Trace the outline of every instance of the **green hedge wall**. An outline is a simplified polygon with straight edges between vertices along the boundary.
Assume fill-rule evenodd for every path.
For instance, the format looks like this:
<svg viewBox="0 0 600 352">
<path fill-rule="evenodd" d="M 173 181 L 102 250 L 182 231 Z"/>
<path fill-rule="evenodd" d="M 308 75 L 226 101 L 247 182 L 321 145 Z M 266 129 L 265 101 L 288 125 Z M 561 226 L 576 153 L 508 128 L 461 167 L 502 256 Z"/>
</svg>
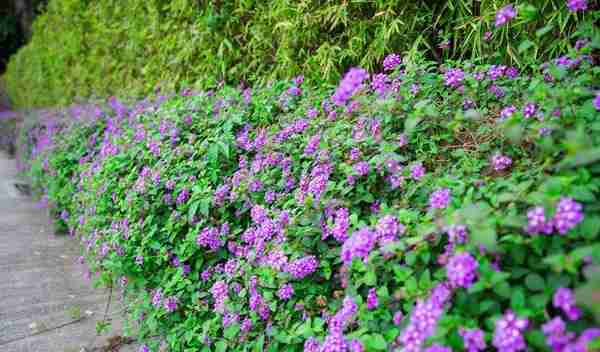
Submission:
<svg viewBox="0 0 600 352">
<path fill-rule="evenodd" d="M 391 52 L 404 52 L 410 55 L 424 50 L 433 59 L 468 58 L 491 62 L 503 61 L 519 65 L 527 64 L 525 59 L 554 57 L 573 44 L 568 35 L 576 29 L 577 24 L 594 16 L 597 11 L 569 12 L 565 0 L 545 0 L 515 1 L 518 15 L 509 25 L 495 28 L 494 19 L 497 10 L 507 3 L 497 0 L 406 1 L 398 0 L 356 1 L 281 0 L 253 1 L 132 0 L 128 1 L 50 0 L 44 14 L 35 19 L 32 41 L 11 59 L 7 75 L 10 94 L 19 107 L 64 105 L 94 95 L 142 96 L 154 90 L 157 85 L 171 91 L 185 85 L 210 86 L 221 80 L 228 82 L 266 80 L 288 77 L 302 72 L 309 79 L 316 78 L 334 82 L 351 64 L 373 69 L 380 63 L 384 55 Z M 588 6 L 591 11 L 598 7 L 598 0 L 589 0 Z M 490 39 L 484 40 L 486 31 L 493 33 Z"/>
</svg>

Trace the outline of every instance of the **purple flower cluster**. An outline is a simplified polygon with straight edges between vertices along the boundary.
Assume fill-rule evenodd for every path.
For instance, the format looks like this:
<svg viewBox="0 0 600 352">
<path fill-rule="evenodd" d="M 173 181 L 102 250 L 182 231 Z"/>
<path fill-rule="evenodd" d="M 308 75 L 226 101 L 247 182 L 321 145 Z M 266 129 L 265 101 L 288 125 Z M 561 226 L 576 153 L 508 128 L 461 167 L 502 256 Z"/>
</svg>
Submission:
<svg viewBox="0 0 600 352">
<path fill-rule="evenodd" d="M 221 280 L 222 281 L 216 281 L 212 286 L 210 290 L 212 296 L 215 303 L 214 308 L 215 312 L 224 313 L 225 309 L 225 302 L 228 297 L 228 286 L 225 282 Z"/>
<path fill-rule="evenodd" d="M 431 194 L 429 200 L 429 209 L 443 209 L 447 207 L 450 201 L 450 189 L 446 188 L 438 189 Z"/>
<path fill-rule="evenodd" d="M 527 319 L 517 317 L 513 312 L 509 310 L 500 318 L 496 321 L 492 345 L 497 348 L 498 352 L 513 352 L 525 350 L 527 348 L 523 333 L 529 324 Z"/>
<path fill-rule="evenodd" d="M 567 6 L 571 12 L 586 11 L 588 6 L 587 0 L 567 0 Z"/>
<path fill-rule="evenodd" d="M 349 265 L 355 257 L 365 261 L 375 244 L 378 236 L 367 227 L 364 227 L 353 233 L 352 236 L 343 243 L 340 255 L 344 264 Z"/>
<path fill-rule="evenodd" d="M 581 317 L 581 313 L 580 309 L 576 305 L 575 298 L 572 291 L 568 288 L 561 287 L 556 290 L 553 299 L 553 303 L 554 307 L 559 308 L 565 313 L 569 320 L 577 320 Z"/>
<path fill-rule="evenodd" d="M 378 299 L 377 295 L 376 290 L 375 288 L 370 288 L 372 289 L 369 289 L 366 301 L 368 310 L 373 310 L 377 308 L 378 304 Z"/>
<path fill-rule="evenodd" d="M 398 338 L 398 342 L 402 345 L 404 352 L 421 352 L 426 339 L 434 333 L 439 319 L 444 311 L 444 307 L 451 295 L 450 289 L 444 284 L 438 284 L 432 291 L 430 296 L 426 301 L 418 300 L 411 314 L 410 322 L 402 332 Z"/>
<path fill-rule="evenodd" d="M 351 68 L 344 76 L 335 92 L 331 98 L 334 103 L 339 106 L 344 106 L 347 102 L 361 87 L 363 83 L 368 77 L 369 75 L 367 71 L 361 68 Z"/>
<path fill-rule="evenodd" d="M 164 307 L 167 312 L 172 312 L 176 310 L 178 301 L 177 297 L 173 296 L 170 296 L 165 299 L 163 305 L 164 303 Z"/>
<path fill-rule="evenodd" d="M 517 13 L 513 5 L 509 4 L 497 11 L 495 18 L 495 25 L 496 27 L 500 27 L 502 26 L 515 17 Z"/>
<path fill-rule="evenodd" d="M 334 238 L 338 241 L 342 242 L 347 239 L 347 234 L 349 227 L 349 212 L 347 208 L 340 208 L 336 210 L 334 218 L 335 218 L 332 230 L 331 231 Z"/>
<path fill-rule="evenodd" d="M 447 71 L 446 72 L 444 77 L 445 81 L 445 85 L 450 87 L 457 88 L 462 85 L 462 81 L 463 81 L 465 76 L 464 71 L 458 68 L 454 68 Z"/>
<path fill-rule="evenodd" d="M 500 171 L 504 170 L 508 168 L 512 165 L 512 159 L 505 155 L 499 154 L 497 154 L 492 157 L 492 164 L 495 171 Z"/>
<path fill-rule="evenodd" d="M 208 248 L 213 251 L 221 247 L 225 243 L 221 239 L 218 229 L 211 227 L 205 227 L 196 238 L 197 245 Z"/>
<path fill-rule="evenodd" d="M 400 56 L 397 54 L 393 53 L 386 56 L 383 62 L 383 66 L 385 71 L 391 71 L 393 70 L 400 65 L 402 61 Z"/>
<path fill-rule="evenodd" d="M 410 167 L 411 176 L 413 179 L 418 181 L 420 179 L 425 175 L 425 169 L 421 163 L 417 163 Z"/>
<path fill-rule="evenodd" d="M 450 258 L 446 267 L 447 276 L 450 284 L 453 287 L 461 287 L 468 288 L 474 283 L 477 277 L 478 262 L 467 252 L 459 253 Z"/>
<path fill-rule="evenodd" d="M 287 265 L 286 270 L 294 279 L 302 279 L 314 273 L 319 265 L 319 262 L 316 257 L 311 255 L 312 256 L 306 256 L 291 262 Z"/>
<path fill-rule="evenodd" d="M 500 119 L 506 119 L 510 117 L 517 111 L 516 107 L 512 106 L 508 106 L 504 108 L 503 108 L 500 113 Z"/>
<path fill-rule="evenodd" d="M 464 347 L 467 352 L 478 352 L 484 350 L 486 347 L 484 332 L 480 329 L 469 329 L 461 328 L 459 330 L 459 334 L 463 339 Z"/>
<path fill-rule="evenodd" d="M 527 232 L 531 234 L 551 234 L 555 229 L 559 234 L 564 235 L 582 221 L 584 217 L 581 204 L 568 197 L 562 197 L 557 204 L 554 216 L 549 221 L 546 217 L 544 208 L 540 206 L 534 207 L 527 212 L 528 223 L 527 228 Z"/>
<path fill-rule="evenodd" d="M 293 286 L 289 283 L 282 285 L 277 292 L 277 296 L 281 299 L 284 300 L 288 300 L 293 296 L 294 292 Z"/>
</svg>

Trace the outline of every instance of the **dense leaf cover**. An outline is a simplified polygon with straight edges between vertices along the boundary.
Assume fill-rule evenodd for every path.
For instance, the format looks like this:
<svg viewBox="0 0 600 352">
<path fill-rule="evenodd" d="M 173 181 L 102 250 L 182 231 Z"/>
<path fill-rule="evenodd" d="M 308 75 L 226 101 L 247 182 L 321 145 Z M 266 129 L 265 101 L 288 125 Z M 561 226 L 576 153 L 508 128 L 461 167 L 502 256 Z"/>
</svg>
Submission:
<svg viewBox="0 0 600 352">
<path fill-rule="evenodd" d="M 594 325 L 599 313 L 597 300 L 600 220 L 600 150 L 600 68 L 593 65 L 592 42 L 525 75 L 514 67 L 449 62 L 441 67 L 426 61 L 389 56 L 381 73 L 371 74 L 361 68 L 350 69 L 335 89 L 307 84 L 302 76 L 253 88 L 224 86 L 210 91 L 185 90 L 179 94 L 127 104 L 111 97 L 106 104 L 78 106 L 42 113 L 39 122 L 29 127 L 21 141 L 32 179 L 61 226 L 84 245 L 85 274 L 121 292 L 131 330 L 148 343 L 142 350 L 158 350 L 157 337 L 174 351 L 400 351 L 482 350 L 484 346 L 501 351 L 537 350 L 582 351 L 600 332 Z"/>
<path fill-rule="evenodd" d="M 360 1 L 282 0 L 255 1 L 133 0 L 123 1 L 50 0 L 44 13 L 35 20 L 31 42 L 12 58 L 8 67 L 7 79 L 10 95 L 18 107 L 44 107 L 69 104 L 81 98 L 115 96 L 145 97 L 158 85 L 171 90 L 194 85 L 204 89 L 222 80 L 230 84 L 245 80 L 250 82 L 286 78 L 303 73 L 307 79 L 324 80 L 333 84 L 350 66 L 360 66 L 373 72 L 387 53 L 409 51 L 409 56 L 423 51 L 440 62 L 446 59 L 468 59 L 482 63 L 510 64 L 523 67 L 535 60 L 546 60 L 563 54 L 575 44 L 569 36 L 598 21 L 600 3 L 596 0 L 517 0 L 506 11 L 505 1 L 491 0 L 406 1 L 400 0 Z"/>
</svg>

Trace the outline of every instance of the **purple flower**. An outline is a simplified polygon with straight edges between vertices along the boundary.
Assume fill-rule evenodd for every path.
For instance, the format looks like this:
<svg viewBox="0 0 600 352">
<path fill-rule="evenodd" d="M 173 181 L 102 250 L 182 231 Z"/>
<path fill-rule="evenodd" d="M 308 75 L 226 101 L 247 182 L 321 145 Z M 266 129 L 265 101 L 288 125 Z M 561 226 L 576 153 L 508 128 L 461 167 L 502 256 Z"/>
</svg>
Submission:
<svg viewBox="0 0 600 352">
<path fill-rule="evenodd" d="M 295 279 L 301 279 L 306 277 L 314 273 L 317 268 L 319 263 L 316 257 L 311 255 L 312 256 L 306 256 L 291 262 L 287 265 L 286 270 Z"/>
<path fill-rule="evenodd" d="M 490 80 L 494 81 L 504 76 L 506 70 L 506 66 L 502 65 L 491 65 L 488 71 L 488 76 Z"/>
<path fill-rule="evenodd" d="M 511 166 L 512 162 L 512 159 L 511 159 L 507 156 L 501 154 L 497 154 L 492 157 L 492 161 L 493 167 L 495 171 L 501 171 L 506 169 Z"/>
<path fill-rule="evenodd" d="M 538 206 L 531 209 L 527 212 L 528 223 L 527 228 L 527 232 L 531 234 L 541 234 L 539 233 L 547 234 L 551 234 L 553 230 L 553 226 L 551 222 L 546 220 L 545 210 L 542 206 Z"/>
<path fill-rule="evenodd" d="M 389 87 L 388 88 L 389 77 L 384 73 L 380 73 L 373 76 L 372 79 L 371 85 L 371 89 L 375 92 L 380 96 L 384 96 L 387 91 Z"/>
<path fill-rule="evenodd" d="M 293 286 L 288 283 L 281 286 L 278 291 L 277 294 L 278 297 L 283 300 L 288 300 L 293 296 L 294 292 Z"/>
<path fill-rule="evenodd" d="M 178 303 L 177 297 L 173 296 L 169 296 L 171 297 L 167 297 L 164 301 L 164 307 L 167 311 L 168 312 L 172 312 L 176 310 L 177 308 L 177 301 Z"/>
<path fill-rule="evenodd" d="M 485 32 L 483 37 L 485 41 L 489 41 L 492 38 L 493 34 L 491 31 L 487 31 Z"/>
<path fill-rule="evenodd" d="M 220 237 L 219 231 L 215 228 L 211 227 L 205 227 L 196 238 L 196 242 L 199 246 L 208 248 L 211 250 L 216 250 L 224 244 Z"/>
<path fill-rule="evenodd" d="M 349 99 L 359 90 L 362 85 L 363 81 L 368 78 L 368 72 L 361 68 L 351 68 L 345 75 L 339 85 L 331 99 L 336 105 L 340 106 L 344 106 Z"/>
<path fill-rule="evenodd" d="M 431 194 L 429 200 L 429 205 L 430 209 L 443 209 L 447 207 L 449 203 L 450 199 L 450 189 L 446 188 L 440 188 L 442 189 L 438 189 Z"/>
<path fill-rule="evenodd" d="M 464 71 L 458 68 L 454 68 L 447 71 L 446 72 L 444 77 L 445 79 L 445 85 L 448 86 L 456 88 L 459 87 L 464 79 Z"/>
<path fill-rule="evenodd" d="M 447 276 L 451 286 L 468 288 L 473 284 L 477 277 L 478 262 L 467 252 L 463 252 L 457 254 L 450 258 L 446 266 Z"/>
<path fill-rule="evenodd" d="M 179 205 L 183 204 L 184 203 L 188 200 L 189 196 L 189 190 L 186 188 L 184 188 L 178 195 L 176 199 L 176 204 Z"/>
<path fill-rule="evenodd" d="M 366 260 L 376 241 L 376 234 L 372 232 L 369 228 L 364 227 L 353 233 L 353 235 L 343 243 L 340 255 L 344 264 L 349 265 L 355 257 Z"/>
<path fill-rule="evenodd" d="M 216 281 L 212 286 L 210 290 L 212 296 L 215 302 L 214 310 L 219 313 L 223 313 L 225 309 L 225 302 L 228 297 L 228 288 L 227 284 L 223 281 Z"/>
<path fill-rule="evenodd" d="M 558 202 L 555 214 L 552 219 L 552 222 L 557 231 L 561 234 L 565 234 L 583 220 L 584 216 L 582 210 L 582 205 L 571 198 L 567 197 L 562 197 Z"/>
<path fill-rule="evenodd" d="M 410 167 L 411 176 L 414 180 L 418 180 L 422 178 L 423 177 L 425 173 L 425 169 L 421 163 L 417 163 Z"/>
<path fill-rule="evenodd" d="M 467 329 L 461 328 L 459 330 L 459 334 L 463 339 L 464 347 L 467 352 L 476 352 L 484 350 L 486 347 L 484 332 L 480 329 Z"/>
<path fill-rule="evenodd" d="M 391 71 L 401 64 L 401 57 L 397 54 L 393 53 L 386 56 L 383 62 L 384 71 Z"/>
<path fill-rule="evenodd" d="M 334 238 L 338 241 L 342 242 L 347 239 L 347 232 L 349 228 L 349 212 L 347 208 L 340 208 L 336 210 L 335 219 L 332 230 L 332 234 Z"/>
<path fill-rule="evenodd" d="M 597 111 L 600 111 L 600 93 L 597 93 L 593 101 L 593 105 Z"/>
<path fill-rule="evenodd" d="M 496 321 L 494 334 L 492 342 L 493 346 L 497 348 L 498 352 L 513 352 L 525 350 L 526 346 L 525 340 L 522 334 L 529 324 L 527 319 L 517 317 L 512 311 L 508 310 L 503 316 Z"/>
<path fill-rule="evenodd" d="M 402 235 L 405 231 L 404 225 L 400 224 L 394 216 L 390 215 L 387 215 L 380 218 L 375 228 L 377 233 L 380 245 L 384 246 L 389 243 L 394 241 L 399 234 Z"/>
<path fill-rule="evenodd" d="M 394 325 L 399 326 L 401 325 L 403 318 L 404 320 L 404 314 L 401 312 L 403 311 L 398 311 L 394 313 L 393 317 L 393 321 Z"/>
<path fill-rule="evenodd" d="M 524 106 L 523 111 L 523 116 L 526 118 L 530 118 L 534 116 L 537 110 L 537 107 L 535 103 L 529 102 Z"/>
<path fill-rule="evenodd" d="M 370 288 L 372 289 L 369 289 L 366 302 L 367 302 L 367 309 L 369 310 L 373 310 L 377 308 L 378 304 L 378 299 L 377 295 L 376 290 L 375 288 Z"/>
<path fill-rule="evenodd" d="M 453 351 L 449 348 L 438 344 L 433 344 L 433 345 L 427 348 L 424 352 L 451 352 Z"/>
<path fill-rule="evenodd" d="M 516 11 L 512 4 L 509 4 L 497 11 L 495 18 L 495 26 L 498 27 L 502 26 L 516 16 Z"/>
<path fill-rule="evenodd" d="M 353 171 L 360 176 L 364 176 L 368 174 L 369 172 L 369 165 L 366 161 L 362 161 L 357 163 L 353 166 Z"/>
<path fill-rule="evenodd" d="M 553 303 L 554 307 L 559 308 L 565 313 L 570 320 L 578 320 L 581 315 L 580 309 L 576 307 L 576 303 L 575 298 L 571 289 L 562 287 L 556 290 L 553 299 Z"/>
<path fill-rule="evenodd" d="M 547 345 L 554 351 L 564 351 L 566 346 L 569 345 L 575 336 L 575 334 L 566 331 L 566 325 L 564 321 L 559 317 L 555 317 L 555 318 L 542 325 L 542 331 L 545 336 Z"/>
<path fill-rule="evenodd" d="M 508 78 L 513 79 L 517 78 L 519 76 L 519 72 L 518 68 L 514 67 L 511 67 L 507 68 L 505 73 Z"/>
<path fill-rule="evenodd" d="M 161 305 L 162 299 L 162 290 L 160 289 L 156 289 L 158 290 L 155 290 L 152 296 L 152 305 L 156 307 L 158 307 Z"/>
<path fill-rule="evenodd" d="M 304 352 L 319 352 L 320 346 L 320 345 L 317 339 L 313 337 L 309 337 L 305 342 L 304 347 Z"/>
<path fill-rule="evenodd" d="M 587 0 L 567 0 L 567 6 L 571 12 L 584 11 L 588 10 L 587 9 L 588 3 L 587 5 Z"/>
<path fill-rule="evenodd" d="M 364 347 L 361 341 L 357 339 L 354 339 L 350 341 L 349 346 L 349 351 L 352 352 L 364 352 Z"/>
<path fill-rule="evenodd" d="M 500 113 L 500 117 L 501 119 L 505 119 L 510 117 L 517 111 L 516 107 L 512 106 L 508 106 L 502 109 Z"/>
<path fill-rule="evenodd" d="M 320 352 L 348 352 L 348 345 L 342 334 L 329 334 L 325 339 L 319 351 Z"/>
<path fill-rule="evenodd" d="M 443 307 L 436 302 L 432 300 L 423 301 L 419 300 L 411 313 L 410 322 L 402 332 L 399 337 L 398 340 L 403 347 L 402 351 L 409 352 L 422 352 L 422 346 L 427 338 L 434 333 L 437 323 L 443 312 Z"/>
<path fill-rule="evenodd" d="M 465 243 L 467 238 L 467 229 L 465 225 L 451 225 L 447 230 L 449 238 L 449 242 L 453 244 L 460 243 Z"/>
<path fill-rule="evenodd" d="M 321 138 L 320 134 L 316 134 L 310 138 L 304 150 L 304 154 L 305 156 L 309 156 L 315 153 L 319 146 L 321 139 Z"/>
</svg>

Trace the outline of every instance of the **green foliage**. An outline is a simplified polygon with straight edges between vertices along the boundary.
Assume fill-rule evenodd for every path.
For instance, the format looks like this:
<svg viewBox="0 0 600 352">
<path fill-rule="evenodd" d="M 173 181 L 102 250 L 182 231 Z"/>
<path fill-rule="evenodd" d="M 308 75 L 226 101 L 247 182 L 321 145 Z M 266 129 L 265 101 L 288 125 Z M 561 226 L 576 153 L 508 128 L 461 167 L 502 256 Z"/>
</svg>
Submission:
<svg viewBox="0 0 600 352">
<path fill-rule="evenodd" d="M 519 17 L 499 29 L 494 28 L 494 15 L 505 1 L 491 0 L 412 1 L 394 0 L 365 1 L 275 0 L 264 1 L 242 0 L 231 1 L 153 0 L 108 1 L 50 0 L 45 13 L 35 20 L 32 41 L 10 61 L 7 77 L 10 94 L 19 108 L 64 105 L 93 96 L 145 96 L 159 86 L 168 91 L 194 85 L 201 87 L 214 86 L 217 82 L 260 81 L 289 77 L 301 73 L 311 80 L 334 82 L 348 67 L 358 65 L 375 72 L 385 55 L 394 52 L 406 52 L 410 56 L 422 51 L 438 60 L 463 58 L 496 63 L 501 62 L 525 65 L 531 58 L 543 60 L 565 52 L 573 44 L 569 37 L 581 20 L 597 18 L 597 12 L 569 13 L 563 0 L 517 1 Z M 486 31 L 494 32 L 489 42 L 482 39 Z"/>
<path fill-rule="evenodd" d="M 308 337 L 322 341 L 331 331 L 323 318 L 339 312 L 344 297 L 350 297 L 358 306 L 343 335 L 361 341 L 367 351 L 394 350 L 418 300 L 425 299 L 450 276 L 446 261 L 457 252 L 468 252 L 479 263 L 472 286 L 452 288 L 451 298 L 426 345 L 436 342 L 458 351 L 464 349 L 459 328 L 482 328 L 489 347 L 499 317 L 509 310 L 530 321 L 525 337 L 531 350 L 548 350 L 540 325 L 564 313 L 551 302 L 558 287 L 576 289 L 583 317 L 566 325 L 576 334 L 593 325 L 598 312 L 597 301 L 587 302 L 598 286 L 596 269 L 600 263 L 599 224 L 600 170 L 595 152 L 600 140 L 597 130 L 600 112 L 594 105 L 600 69 L 585 60 L 550 65 L 531 74 L 493 76 L 493 67 L 466 62 L 448 63 L 443 70 L 459 68 L 465 73 L 459 87 L 450 85 L 434 61 L 407 62 L 390 74 L 386 94 L 374 92 L 370 81 L 357 90 L 347 106 L 333 106 L 329 87 L 284 80 L 253 88 L 249 98 L 242 89 L 225 86 L 213 91 L 195 92 L 125 104 L 111 98 L 107 104 L 49 112 L 26 132 L 23 140 L 30 140 L 31 174 L 39 190 L 45 194 L 59 222 L 84 244 L 89 274 L 105 284 L 121 287 L 131 328 L 156 351 L 161 341 L 175 351 L 301 351 Z M 361 228 L 378 229 L 383 216 L 392 216 L 406 228 L 391 243 L 374 245 L 363 260 L 344 261 L 342 250 L 351 240 L 337 240 L 329 233 L 337 218 L 330 211 L 348 208 L 349 236 L 355 237 Z M 527 212 L 535 206 L 545 207 L 548 218 L 555 216 L 558 199 L 570 197 L 583 206 L 583 219 L 563 233 L 535 234 L 527 231 Z M 292 277 L 287 266 L 276 267 L 279 259 L 290 261 L 312 254 L 319 261 L 316 270 L 303 278 Z M 222 229 L 225 222 L 230 226 L 216 235 L 223 242 L 210 249 L 197 239 L 206 229 Z M 467 241 L 449 246 L 448 226 L 463 224 L 468 228 Z M 448 206 L 433 210 L 429 197 L 440 187 L 451 190 Z M 218 311 L 215 284 L 226 283 L 225 310 L 239 319 L 225 322 L 230 316 Z M 498 171 L 490 159 L 498 153 L 511 157 L 511 166 Z M 288 299 L 279 298 L 278 291 L 284 284 L 292 284 L 295 293 Z M 262 242 L 251 240 L 253 231 L 277 231 Z M 379 304 L 370 310 L 366 303 L 369 290 L 377 292 Z M 586 57 L 600 42 L 594 39 L 575 56 Z M 411 167 L 422 162 L 426 169 L 424 177 L 412 176 Z M 361 177 L 355 170 L 358 161 L 366 161 L 370 171 Z M 306 152 L 309 142 L 317 133 L 321 138 L 314 153 Z M 330 169 L 321 194 L 314 179 Z M 251 302 L 258 292 L 268 319 Z M 166 309 L 166 297 L 178 300 L 173 312 Z M 533 103 L 537 113 L 527 117 L 524 106 Z M 392 318 L 399 310 L 406 318 L 397 326 Z M 389 176 L 399 176 L 401 184 L 393 188 Z M 257 205 L 266 211 L 264 218 L 256 218 Z M 509 105 L 515 106 L 513 114 L 499 113 Z M 500 96 L 489 89 L 493 86 L 503 89 Z M 358 150 L 358 160 L 351 158 L 354 147 Z M 220 197 L 222 186 L 230 188 Z M 407 144 L 398 143 L 404 134 Z"/>
</svg>

